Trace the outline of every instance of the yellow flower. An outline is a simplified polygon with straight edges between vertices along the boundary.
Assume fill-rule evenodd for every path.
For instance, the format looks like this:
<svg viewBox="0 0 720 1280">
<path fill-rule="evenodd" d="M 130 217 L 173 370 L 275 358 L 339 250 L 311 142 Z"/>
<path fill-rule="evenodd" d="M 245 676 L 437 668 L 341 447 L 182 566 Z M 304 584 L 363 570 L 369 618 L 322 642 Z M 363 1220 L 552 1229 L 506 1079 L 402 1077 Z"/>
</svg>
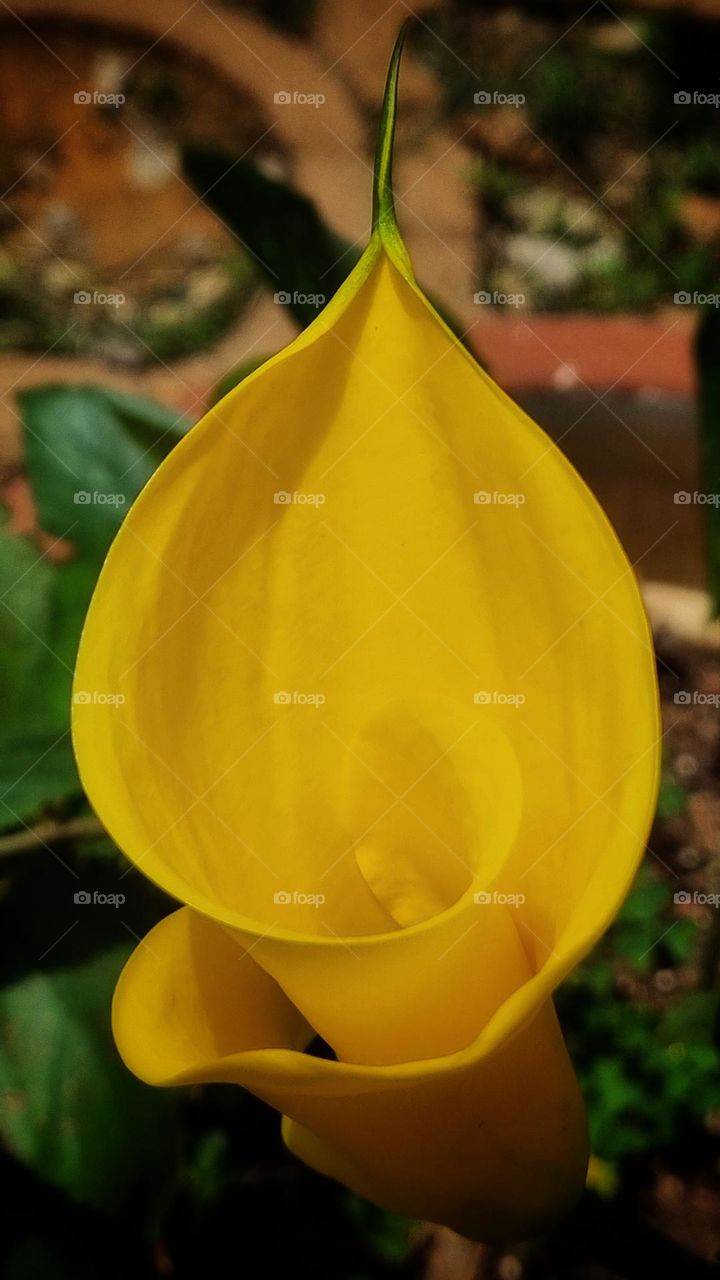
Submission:
<svg viewBox="0 0 720 1280">
<path fill-rule="evenodd" d="M 141 871 L 186 905 L 159 924 L 136 950 L 119 982 L 114 1005 L 114 1035 L 129 1069 L 154 1085 L 223 1080 L 243 1085 L 283 1113 L 285 1142 L 307 1163 L 390 1209 L 435 1220 L 486 1241 L 526 1236 L 566 1209 L 582 1188 L 586 1166 L 584 1110 L 552 1006 L 552 991 L 610 923 L 633 878 L 652 814 L 657 778 L 657 703 L 650 638 L 633 573 L 601 509 L 557 448 L 493 383 L 441 321 L 416 284 L 394 216 L 390 170 L 400 41 L 391 61 L 376 169 L 374 225 L 369 247 L 343 287 L 307 331 L 230 393 L 171 453 L 128 514 L 108 557 L 91 606 L 78 659 L 76 687 L 93 695 L 74 707 L 74 743 L 86 790 L 108 831 Z M 337 1060 L 312 1055 L 315 1035 L 329 1043 Z"/>
</svg>

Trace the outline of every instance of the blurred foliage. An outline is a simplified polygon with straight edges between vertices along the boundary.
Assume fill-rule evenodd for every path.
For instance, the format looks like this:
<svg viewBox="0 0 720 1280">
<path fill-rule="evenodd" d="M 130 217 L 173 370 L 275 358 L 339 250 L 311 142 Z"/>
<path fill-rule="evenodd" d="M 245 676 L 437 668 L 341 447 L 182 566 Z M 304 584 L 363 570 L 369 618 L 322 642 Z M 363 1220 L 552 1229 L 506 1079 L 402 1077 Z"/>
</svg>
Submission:
<svg viewBox="0 0 720 1280">
<path fill-rule="evenodd" d="M 73 657 L 93 586 L 93 577 L 81 563 L 53 566 L 27 540 L 0 531 L 0 644 L 4 658 L 0 670 L 0 691 L 3 713 L 0 723 L 0 830 L 13 828 L 36 815 L 45 806 L 71 792 L 78 792 L 80 787 L 69 741 L 69 712 Z"/>
<path fill-rule="evenodd" d="M 658 799 L 657 813 L 660 820 L 667 820 L 679 817 L 684 813 L 687 807 L 687 794 L 681 783 L 677 780 L 669 770 L 665 770 L 662 776 Z"/>
<path fill-rule="evenodd" d="M 593 1154 L 610 1163 L 667 1147 L 697 1129 L 720 1108 L 720 1054 L 716 1034 L 719 994 L 715 990 L 684 990 L 675 972 L 692 962 L 698 946 L 697 924 L 672 913 L 673 892 L 671 886 L 646 864 L 617 921 L 587 962 L 571 975 L 559 993 L 558 1009 L 588 1105 Z M 672 997 L 661 997 L 664 976 L 670 975 Z M 660 974 L 660 986 L 651 979 Z"/>
<path fill-rule="evenodd" d="M 610 312 L 668 304 L 676 291 L 703 292 L 720 269 L 720 244 L 716 230 L 717 210 L 697 198 L 720 196 L 720 146 L 714 105 L 685 99 L 694 90 L 713 93 L 717 75 L 712 53 L 713 41 L 690 12 L 658 15 L 593 6 L 571 23 L 561 6 L 474 7 L 457 0 L 426 12 L 414 46 L 435 74 L 444 95 L 442 113 L 450 128 L 464 138 L 466 129 L 479 157 L 470 170 L 480 204 L 479 273 L 487 290 L 525 294 L 534 308 Z M 476 92 L 523 95 L 520 106 L 474 104 Z M 547 218 L 537 217 L 544 201 Z"/>
<path fill-rule="evenodd" d="M 157 360 L 176 358 L 210 346 L 245 311 L 257 289 L 257 273 L 250 257 L 242 252 L 229 253 L 209 271 L 187 269 L 183 278 L 157 289 L 156 293 L 137 293 L 132 283 L 125 284 L 127 296 L 110 286 L 97 272 L 83 271 L 84 290 L 77 290 L 78 272 L 70 276 L 63 290 L 49 289 L 46 263 L 40 262 L 18 267 L 0 254 L 0 350 L 56 351 L 76 355 L 98 355 L 107 360 L 135 366 Z M 93 303 L 93 295 L 122 297 L 119 303 Z M 202 296 L 202 285 L 208 280 L 215 296 L 208 300 Z M 86 296 L 85 305 L 77 301 L 78 292 Z"/>
<path fill-rule="evenodd" d="M 88 385 L 49 385 L 22 392 L 19 400 L 25 434 L 26 461 L 41 528 L 57 537 L 69 536 L 75 548 L 98 568 L 132 501 L 174 444 L 184 435 L 188 425 L 177 412 L 144 398 Z"/>
<path fill-rule="evenodd" d="M 0 686 L 4 713 L 0 725 L 0 831 L 25 822 L 80 790 L 69 737 L 70 690 L 77 644 L 92 590 L 105 553 L 129 505 L 161 460 L 186 429 L 176 413 L 145 399 L 89 386 L 48 386 L 26 390 L 19 397 L 29 478 L 43 529 L 58 540 L 68 538 L 77 552 L 70 561 L 56 563 L 26 539 L 6 533 L 0 535 L 0 642 L 3 652 Z"/>
<path fill-rule="evenodd" d="M 159 1181 L 168 1175 L 176 1158 L 177 1137 L 174 1116 L 178 1096 L 169 1090 L 158 1094 L 132 1077 L 118 1058 L 110 1036 L 110 997 L 121 968 L 133 947 L 133 939 L 116 906 L 77 904 L 76 895 L 85 891 L 86 876 L 58 862 L 39 878 L 31 865 L 17 869 L 0 905 L 0 951 L 3 985 L 0 994 L 0 1133 L 7 1150 L 74 1199 L 111 1213 L 121 1212 L 132 1197 L 156 1191 Z M 105 863 L 92 869 L 92 891 L 112 896 L 127 887 L 118 883 L 118 867 Z"/>
</svg>

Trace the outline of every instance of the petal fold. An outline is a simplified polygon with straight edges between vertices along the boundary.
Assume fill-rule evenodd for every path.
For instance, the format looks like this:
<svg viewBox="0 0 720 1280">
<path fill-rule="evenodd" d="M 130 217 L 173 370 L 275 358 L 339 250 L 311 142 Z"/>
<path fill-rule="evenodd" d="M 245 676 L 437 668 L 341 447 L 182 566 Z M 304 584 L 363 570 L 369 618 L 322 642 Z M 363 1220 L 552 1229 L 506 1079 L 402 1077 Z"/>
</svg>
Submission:
<svg viewBox="0 0 720 1280">
<path fill-rule="evenodd" d="M 114 1003 L 112 1028 L 129 1068 L 151 1083 L 167 1085 L 209 1080 L 242 1084 L 285 1114 L 283 1133 L 290 1148 L 314 1168 L 340 1180 L 357 1192 L 401 1213 L 447 1223 L 466 1235 L 488 1241 L 522 1238 L 570 1206 L 583 1187 L 586 1150 L 582 1104 L 550 1002 L 544 1003 L 521 1032 L 496 1052 L 475 1051 L 412 1066 L 366 1067 L 314 1058 L 300 1051 L 312 1032 L 263 970 L 221 927 L 184 908 L 160 923 L 134 953 L 121 976 Z"/>
</svg>

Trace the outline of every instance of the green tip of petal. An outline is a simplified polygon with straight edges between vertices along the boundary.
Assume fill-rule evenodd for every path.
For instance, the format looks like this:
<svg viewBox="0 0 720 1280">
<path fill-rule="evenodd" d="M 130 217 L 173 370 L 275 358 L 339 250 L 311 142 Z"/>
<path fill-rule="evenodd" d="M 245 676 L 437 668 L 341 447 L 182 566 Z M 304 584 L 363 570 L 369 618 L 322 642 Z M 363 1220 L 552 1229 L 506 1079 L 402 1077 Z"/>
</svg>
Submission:
<svg viewBox="0 0 720 1280">
<path fill-rule="evenodd" d="M 392 176 L 394 139 L 396 120 L 399 70 L 405 39 L 414 19 L 410 16 L 403 23 L 399 31 L 388 68 L 376 147 L 374 170 L 372 228 L 374 236 L 379 238 L 404 276 L 412 278 L 412 270 L 408 255 L 397 226 Z"/>
</svg>

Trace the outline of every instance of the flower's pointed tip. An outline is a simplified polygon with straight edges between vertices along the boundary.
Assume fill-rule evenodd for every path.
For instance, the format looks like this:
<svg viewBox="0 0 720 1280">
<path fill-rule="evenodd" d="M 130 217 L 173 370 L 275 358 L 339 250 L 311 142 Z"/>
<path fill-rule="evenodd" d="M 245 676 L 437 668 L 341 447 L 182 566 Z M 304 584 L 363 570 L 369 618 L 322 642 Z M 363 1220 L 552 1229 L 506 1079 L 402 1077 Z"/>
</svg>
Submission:
<svg viewBox="0 0 720 1280">
<path fill-rule="evenodd" d="M 412 270 L 408 255 L 397 226 L 395 210 L 392 173 L 394 141 L 397 111 L 399 69 L 406 37 L 417 21 L 413 15 L 408 15 L 400 26 L 389 62 L 377 138 L 374 167 L 372 225 L 373 234 L 379 237 L 404 276 L 412 279 Z"/>
</svg>

